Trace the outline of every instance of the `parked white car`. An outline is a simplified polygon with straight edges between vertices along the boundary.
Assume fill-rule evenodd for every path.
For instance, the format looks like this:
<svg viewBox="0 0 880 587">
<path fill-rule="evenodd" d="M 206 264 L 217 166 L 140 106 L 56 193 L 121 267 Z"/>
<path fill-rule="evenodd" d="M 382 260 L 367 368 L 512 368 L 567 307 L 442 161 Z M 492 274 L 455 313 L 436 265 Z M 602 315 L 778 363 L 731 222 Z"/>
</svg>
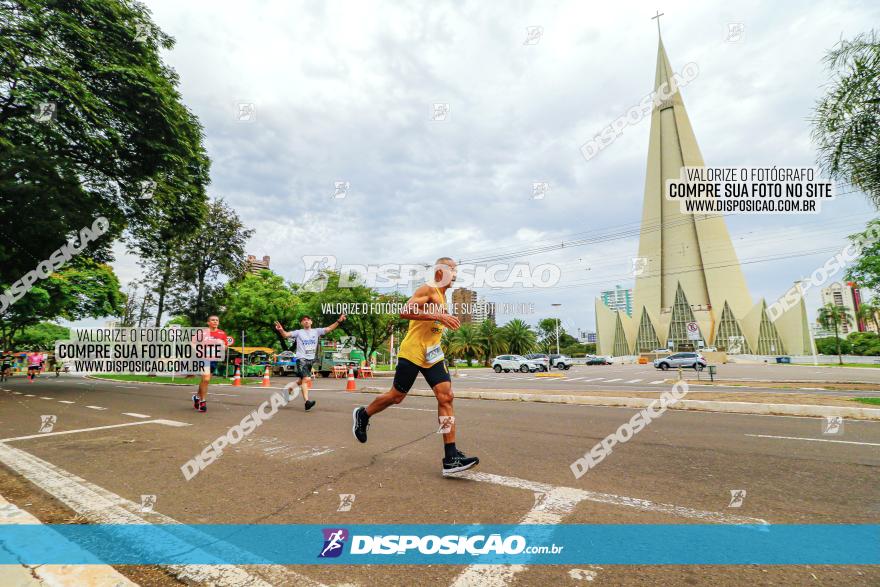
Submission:
<svg viewBox="0 0 880 587">
<path fill-rule="evenodd" d="M 493 368 L 496 373 L 515 371 L 519 371 L 524 373 L 529 372 L 534 372 L 540 370 L 544 370 L 544 364 L 539 360 L 531 360 L 519 355 L 499 355 L 493 361 Z"/>
</svg>

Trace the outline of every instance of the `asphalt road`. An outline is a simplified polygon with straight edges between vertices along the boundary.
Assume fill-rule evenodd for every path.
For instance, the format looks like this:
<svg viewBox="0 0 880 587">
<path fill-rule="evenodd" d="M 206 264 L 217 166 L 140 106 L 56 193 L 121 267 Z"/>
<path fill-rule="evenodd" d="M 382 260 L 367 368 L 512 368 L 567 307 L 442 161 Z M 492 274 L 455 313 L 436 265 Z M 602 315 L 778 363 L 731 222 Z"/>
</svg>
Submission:
<svg viewBox="0 0 880 587">
<path fill-rule="evenodd" d="M 717 385 L 705 388 L 692 387 L 688 392 L 694 394 L 733 391 L 756 391 L 785 394 L 794 393 L 851 396 L 855 393 L 864 397 L 880 396 L 880 369 L 866 368 L 798 367 L 771 365 L 730 365 L 718 366 Z M 453 385 L 457 389 L 488 389 L 511 390 L 538 389 L 593 391 L 662 391 L 667 385 L 665 381 L 677 378 L 677 370 L 663 372 L 649 365 L 632 365 L 576 366 L 564 371 L 553 369 L 551 373 L 563 377 L 543 377 L 530 373 L 496 373 L 490 369 L 459 369 Z M 815 388 L 825 382 L 842 382 L 876 384 L 876 391 L 864 390 L 836 392 Z M 791 389 L 772 388 L 761 384 L 768 381 L 804 383 Z M 362 379 L 359 383 L 379 387 L 390 386 L 390 380 L 379 377 L 374 384 Z M 683 374 L 686 379 L 697 379 L 697 373 L 691 369 L 684 369 Z M 415 388 L 429 390 L 424 380 L 419 379 Z M 699 377 L 709 382 L 709 375 L 704 370 Z M 723 385 L 726 380 L 734 385 Z M 334 382 L 325 383 L 321 384 L 332 386 Z"/>
<path fill-rule="evenodd" d="M 632 409 L 457 399 L 458 447 L 480 457 L 479 476 L 464 480 L 441 477 L 441 439 L 437 433 L 436 404 L 432 398 L 414 397 L 372 419 L 368 444 L 359 444 L 351 435 L 351 410 L 374 396 L 341 391 L 342 382 L 318 380 L 313 398 L 319 401 L 313 412 L 304 413 L 301 400 L 287 407 L 191 480 L 186 482 L 179 467 L 268 398 L 273 389 L 213 387 L 207 415 L 194 412 L 189 398 L 192 388 L 106 382 L 69 377 L 42 377 L 31 385 L 21 378 L 0 384 L 0 451 L 8 461 L 10 446 L 21 459 L 30 454 L 51 464 L 56 494 L 64 478 L 92 489 L 75 491 L 66 498 L 88 510 L 87 492 L 140 503 L 142 495 L 156 495 L 155 511 L 181 523 L 310 523 L 332 525 L 363 523 L 517 523 L 534 515 L 541 488 L 569 487 L 592 492 L 569 507 L 541 513 L 561 523 L 690 523 L 746 517 L 776 523 L 879 523 L 880 422 L 845 421 L 842 435 L 823 435 L 820 419 L 669 411 L 579 480 L 568 466 L 635 413 Z M 580 585 L 691 585 L 695 584 L 880 585 L 880 569 L 873 567 L 717 567 L 533 566 L 488 576 L 473 568 L 435 565 L 411 567 L 285 567 L 247 572 L 262 573 L 270 584 L 385 585 Z M 39 433 L 43 414 L 57 417 L 51 434 Z M 731 490 L 747 491 L 741 508 L 730 508 Z M 355 494 L 351 511 L 339 512 L 340 494 Z M 602 376 L 616 375 L 613 367 L 582 367 Z M 657 389 L 648 370 L 642 387 Z"/>
</svg>

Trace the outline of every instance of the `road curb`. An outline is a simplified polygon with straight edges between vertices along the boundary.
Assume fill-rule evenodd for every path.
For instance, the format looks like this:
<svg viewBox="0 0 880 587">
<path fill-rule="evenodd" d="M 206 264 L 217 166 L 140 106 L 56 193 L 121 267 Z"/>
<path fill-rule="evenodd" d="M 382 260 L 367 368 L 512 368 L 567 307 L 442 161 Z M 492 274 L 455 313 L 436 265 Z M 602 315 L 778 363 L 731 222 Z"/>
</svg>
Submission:
<svg viewBox="0 0 880 587">
<path fill-rule="evenodd" d="M 677 410 L 769 415 L 780 415 L 818 417 L 837 416 L 852 419 L 880 421 L 880 409 L 856 407 L 740 402 L 683 399 L 668 408 Z M 465 399 L 475 399 L 603 406 L 612 407 L 644 408 L 652 404 L 657 398 L 641 398 L 613 397 L 505 392 L 469 391 L 455 391 L 455 397 Z M 411 390 L 408 395 L 433 397 L 433 393 L 420 390 Z M 374 387 L 365 387 L 358 390 L 367 393 L 381 393 L 387 390 Z"/>
</svg>

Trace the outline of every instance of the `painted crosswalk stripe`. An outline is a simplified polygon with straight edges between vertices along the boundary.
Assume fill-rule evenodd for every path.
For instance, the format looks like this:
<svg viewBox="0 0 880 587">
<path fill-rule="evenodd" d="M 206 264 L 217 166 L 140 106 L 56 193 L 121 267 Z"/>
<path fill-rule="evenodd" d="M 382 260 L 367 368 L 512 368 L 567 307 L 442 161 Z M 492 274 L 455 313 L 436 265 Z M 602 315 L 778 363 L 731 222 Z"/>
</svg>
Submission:
<svg viewBox="0 0 880 587">
<path fill-rule="evenodd" d="M 585 381 L 589 382 L 594 381 L 601 381 L 605 379 L 601 377 L 599 377 L 597 378 L 588 379 Z"/>
<path fill-rule="evenodd" d="M 570 378 L 566 380 L 568 381 L 576 381 L 584 379 L 584 377 L 577 377 L 575 378 Z"/>
<path fill-rule="evenodd" d="M 659 384 L 661 384 L 665 382 L 665 380 L 658 380 L 650 382 L 650 384 L 654 385 Z"/>
<path fill-rule="evenodd" d="M 59 400 L 59 403 L 68 404 L 73 404 L 76 402 L 72 401 L 64 400 Z"/>
<path fill-rule="evenodd" d="M 185 427 L 191 425 L 186 423 L 170 420 L 156 419 L 154 420 L 142 420 L 137 422 L 133 422 L 80 429 L 43 433 L 17 437 L 4 438 L 0 439 L 0 449 L 4 443 L 63 435 L 79 434 L 88 432 L 149 424 L 156 424 L 174 427 Z"/>
<path fill-rule="evenodd" d="M 132 416 L 132 417 L 141 418 L 150 418 L 150 416 L 137 413 L 123 413 L 123 415 Z"/>
<path fill-rule="evenodd" d="M 605 381 L 607 382 L 615 382 L 623 380 L 619 378 L 614 378 L 616 379 L 609 379 Z"/>
<path fill-rule="evenodd" d="M 762 438 L 793 440 L 820 442 L 836 443 L 857 445 L 870 446 L 880 446 L 880 443 L 862 442 L 825 439 L 801 437 L 775 436 L 771 435 L 749 434 L 745 434 L 746 436 Z"/>
<path fill-rule="evenodd" d="M 177 520 L 155 512 L 143 512 L 141 504 L 132 502 L 23 451 L 0 443 L 0 462 L 65 504 L 93 524 L 180 524 Z M 239 566 L 228 564 L 179 564 L 163 566 L 172 574 L 188 583 L 207 584 L 223 587 L 237 587 L 241 585 L 252 587 L 269 587 L 283 584 L 307 587 L 324 587 L 320 583 L 281 565 Z M 175 532 L 174 536 L 187 540 L 194 546 L 216 538 L 182 527 L 180 533 Z"/>
<path fill-rule="evenodd" d="M 628 383 L 637 383 L 643 381 L 643 379 L 634 379 L 632 380 L 626 382 Z"/>
<path fill-rule="evenodd" d="M 50 400 L 50 401 L 54 399 L 55 398 L 47 397 L 42 397 L 41 395 L 40 399 L 46 400 Z"/>
<path fill-rule="evenodd" d="M 90 409 L 101 410 L 105 410 L 108 408 L 97 406 L 85 406 Z"/>
<path fill-rule="evenodd" d="M 25 397 L 35 397 L 35 395 L 31 394 L 25 394 Z"/>
</svg>

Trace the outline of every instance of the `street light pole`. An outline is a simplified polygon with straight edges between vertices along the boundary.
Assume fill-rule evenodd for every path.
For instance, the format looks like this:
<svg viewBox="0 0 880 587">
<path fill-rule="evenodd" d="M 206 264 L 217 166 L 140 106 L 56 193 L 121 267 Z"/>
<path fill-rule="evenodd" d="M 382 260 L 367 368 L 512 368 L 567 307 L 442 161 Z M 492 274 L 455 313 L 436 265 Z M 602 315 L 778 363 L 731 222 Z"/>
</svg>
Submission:
<svg viewBox="0 0 880 587">
<path fill-rule="evenodd" d="M 557 355 L 561 354 L 560 353 L 559 330 L 559 318 L 557 315 L 556 324 L 556 337 Z M 552 306 L 555 307 L 561 307 L 562 303 L 553 303 Z"/>
</svg>

